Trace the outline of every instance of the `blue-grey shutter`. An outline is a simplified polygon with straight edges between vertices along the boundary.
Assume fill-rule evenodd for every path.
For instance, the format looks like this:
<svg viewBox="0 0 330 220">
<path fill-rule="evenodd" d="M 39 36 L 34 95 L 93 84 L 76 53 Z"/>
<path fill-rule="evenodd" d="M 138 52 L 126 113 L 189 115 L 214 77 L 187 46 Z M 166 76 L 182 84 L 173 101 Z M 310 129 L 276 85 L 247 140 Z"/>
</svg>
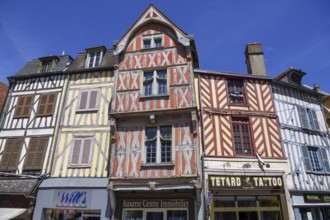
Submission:
<svg viewBox="0 0 330 220">
<path fill-rule="evenodd" d="M 316 112 L 314 110 L 310 110 L 313 123 L 313 129 L 318 130 L 320 130 L 320 128 L 317 117 Z"/>
<path fill-rule="evenodd" d="M 90 139 L 84 139 L 83 145 L 82 148 L 82 153 L 81 164 L 83 165 L 87 165 L 89 164 L 89 160 L 90 156 L 91 146 L 92 140 Z"/>
<path fill-rule="evenodd" d="M 81 147 L 82 141 L 81 139 L 76 139 L 74 142 L 73 149 L 71 157 L 71 164 L 74 165 L 78 165 L 79 163 L 79 159 Z"/>
<path fill-rule="evenodd" d="M 305 108 L 303 107 L 298 107 L 298 111 L 300 119 L 301 125 L 301 127 L 309 129 L 310 128 L 308 119 L 307 115 L 308 116 Z"/>
<path fill-rule="evenodd" d="M 306 172 L 310 172 L 312 171 L 312 167 L 309 156 L 308 147 L 307 145 L 302 145 L 301 148 L 303 157 L 303 161 L 305 165 L 305 168 Z"/>
<path fill-rule="evenodd" d="M 323 161 L 324 171 L 326 172 L 330 172 L 330 169 L 329 160 L 326 152 L 327 150 L 323 148 L 322 150 L 321 148 L 321 153 Z"/>
</svg>

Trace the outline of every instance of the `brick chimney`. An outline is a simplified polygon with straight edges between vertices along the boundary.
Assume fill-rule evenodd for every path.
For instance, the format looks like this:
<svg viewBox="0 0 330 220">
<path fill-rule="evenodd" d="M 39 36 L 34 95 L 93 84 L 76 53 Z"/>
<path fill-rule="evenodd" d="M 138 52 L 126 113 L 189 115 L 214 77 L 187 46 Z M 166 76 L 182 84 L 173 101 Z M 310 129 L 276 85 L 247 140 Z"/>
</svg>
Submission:
<svg viewBox="0 0 330 220">
<path fill-rule="evenodd" d="M 263 55 L 262 47 L 260 43 L 250 43 L 246 45 L 245 55 L 246 59 L 245 64 L 246 62 L 248 74 L 258 75 L 262 76 L 266 76 L 267 75 L 266 72 Z"/>
</svg>

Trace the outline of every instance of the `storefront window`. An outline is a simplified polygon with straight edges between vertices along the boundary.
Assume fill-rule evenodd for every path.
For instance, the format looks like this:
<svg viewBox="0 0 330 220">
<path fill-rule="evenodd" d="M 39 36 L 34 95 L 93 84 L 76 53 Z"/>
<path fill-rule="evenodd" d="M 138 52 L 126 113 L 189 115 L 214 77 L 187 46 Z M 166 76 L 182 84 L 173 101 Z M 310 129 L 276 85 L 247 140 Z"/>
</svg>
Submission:
<svg viewBox="0 0 330 220">
<path fill-rule="evenodd" d="M 123 220 L 172 220 L 188 220 L 188 211 L 186 210 L 124 210 Z"/>
<path fill-rule="evenodd" d="M 219 220 L 281 220 L 282 218 L 281 214 L 280 201 L 278 196 L 269 196 L 263 196 L 213 196 L 213 217 L 210 219 Z"/>
<path fill-rule="evenodd" d="M 100 210 L 84 210 L 66 209 L 45 209 L 44 213 L 45 217 L 44 219 L 47 220 L 100 220 L 100 216 L 101 212 Z"/>
<path fill-rule="evenodd" d="M 124 220 L 142 220 L 143 218 L 143 211 L 139 210 L 127 210 L 126 212 L 125 210 Z"/>
<path fill-rule="evenodd" d="M 189 219 L 187 217 L 187 211 L 185 210 L 170 210 L 172 211 L 167 211 L 167 220 L 185 220 Z"/>
</svg>

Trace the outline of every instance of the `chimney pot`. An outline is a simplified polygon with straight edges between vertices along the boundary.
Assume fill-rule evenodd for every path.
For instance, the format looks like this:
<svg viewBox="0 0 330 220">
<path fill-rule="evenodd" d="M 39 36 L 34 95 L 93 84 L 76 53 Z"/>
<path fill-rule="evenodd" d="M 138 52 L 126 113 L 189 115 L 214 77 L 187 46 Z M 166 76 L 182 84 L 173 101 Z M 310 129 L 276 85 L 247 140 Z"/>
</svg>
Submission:
<svg viewBox="0 0 330 220">
<path fill-rule="evenodd" d="M 321 92 L 320 87 L 316 84 L 315 83 L 313 87 L 313 91 L 314 91 L 318 93 L 320 93 Z"/>
</svg>

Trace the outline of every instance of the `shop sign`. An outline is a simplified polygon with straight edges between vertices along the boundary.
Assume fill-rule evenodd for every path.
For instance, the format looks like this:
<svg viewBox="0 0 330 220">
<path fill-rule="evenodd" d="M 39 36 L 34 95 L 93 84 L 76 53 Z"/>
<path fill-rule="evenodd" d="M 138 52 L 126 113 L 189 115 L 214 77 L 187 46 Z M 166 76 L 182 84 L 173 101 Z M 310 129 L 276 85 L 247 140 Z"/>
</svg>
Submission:
<svg viewBox="0 0 330 220">
<path fill-rule="evenodd" d="M 123 200 L 123 202 L 122 207 L 125 208 L 188 208 L 189 202 L 188 200 L 178 199 L 169 199 L 167 200 Z"/>
<path fill-rule="evenodd" d="M 211 176 L 210 174 L 209 179 L 209 188 L 210 190 L 229 189 L 264 189 L 275 190 L 273 189 L 279 190 L 283 189 L 283 182 L 282 177 L 276 176 Z"/>
<path fill-rule="evenodd" d="M 304 199 L 306 203 L 330 203 L 330 195 L 322 195 L 308 194 L 304 194 Z"/>
<path fill-rule="evenodd" d="M 56 207 L 83 207 L 81 208 L 88 207 L 90 204 L 91 198 L 91 194 L 90 190 L 56 190 L 55 193 L 53 203 Z"/>
</svg>

